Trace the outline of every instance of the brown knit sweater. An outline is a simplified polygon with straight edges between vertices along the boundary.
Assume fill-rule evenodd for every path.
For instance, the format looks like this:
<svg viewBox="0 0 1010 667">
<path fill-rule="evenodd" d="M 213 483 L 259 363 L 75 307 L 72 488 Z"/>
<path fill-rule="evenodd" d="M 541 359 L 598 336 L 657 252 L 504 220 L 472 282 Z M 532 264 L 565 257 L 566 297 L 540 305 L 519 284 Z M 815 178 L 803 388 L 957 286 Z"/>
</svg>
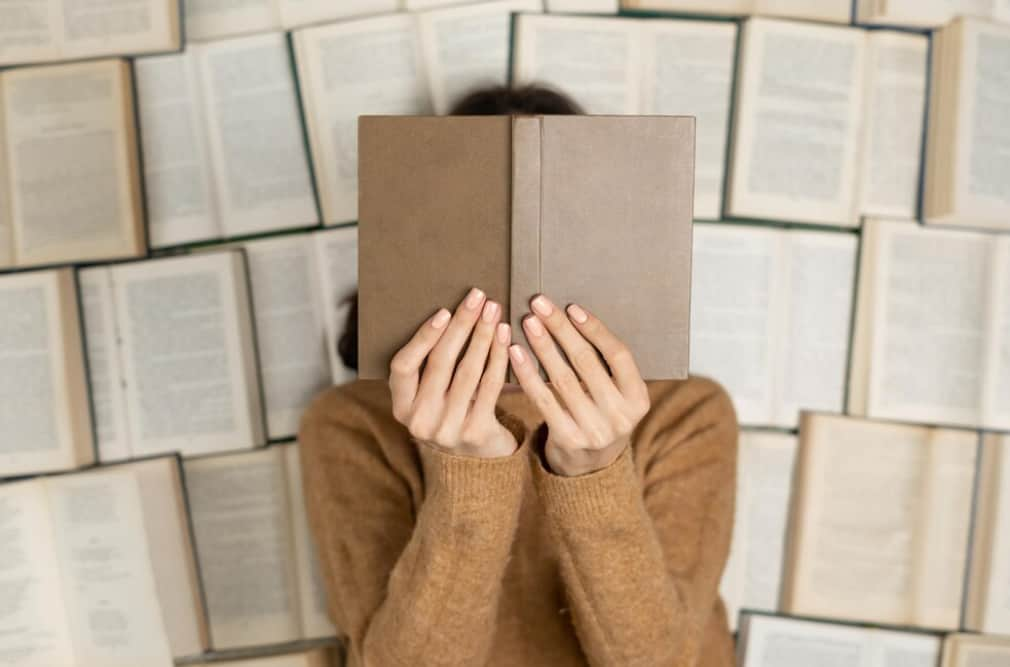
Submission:
<svg viewBox="0 0 1010 667">
<path fill-rule="evenodd" d="M 322 392 L 303 417 L 300 434 L 308 516 L 317 543 L 332 619 L 346 640 L 348 667 L 427 666 L 512 666 L 730 667 L 734 649 L 717 587 L 728 555 L 733 518 L 738 425 L 729 398 L 717 384 L 702 378 L 648 383 L 653 407 L 633 433 L 632 444 L 609 467 L 583 476 L 565 477 L 549 472 L 541 455 L 546 428 L 530 401 L 519 391 L 501 394 L 498 415 L 522 445 L 512 456 L 486 459 L 450 454 L 416 442 L 392 416 L 388 386 L 384 381 L 357 381 Z"/>
</svg>

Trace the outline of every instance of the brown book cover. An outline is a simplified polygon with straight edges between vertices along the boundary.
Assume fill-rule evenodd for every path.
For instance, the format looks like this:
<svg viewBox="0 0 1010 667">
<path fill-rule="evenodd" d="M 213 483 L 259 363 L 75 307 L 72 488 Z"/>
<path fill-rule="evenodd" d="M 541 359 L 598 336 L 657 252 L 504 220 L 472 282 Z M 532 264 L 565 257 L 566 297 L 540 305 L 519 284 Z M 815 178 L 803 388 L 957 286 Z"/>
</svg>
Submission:
<svg viewBox="0 0 1010 667">
<path fill-rule="evenodd" d="M 525 342 L 520 323 L 534 295 L 541 291 L 561 306 L 575 301 L 587 307 L 630 346 L 645 379 L 685 378 L 688 370 L 695 124 L 693 117 L 653 116 L 484 116 L 460 117 L 362 116 L 359 122 L 359 378 L 386 378 L 392 356 L 440 305 L 452 310 L 472 285 L 480 287 L 509 314 L 515 341 Z"/>
</svg>

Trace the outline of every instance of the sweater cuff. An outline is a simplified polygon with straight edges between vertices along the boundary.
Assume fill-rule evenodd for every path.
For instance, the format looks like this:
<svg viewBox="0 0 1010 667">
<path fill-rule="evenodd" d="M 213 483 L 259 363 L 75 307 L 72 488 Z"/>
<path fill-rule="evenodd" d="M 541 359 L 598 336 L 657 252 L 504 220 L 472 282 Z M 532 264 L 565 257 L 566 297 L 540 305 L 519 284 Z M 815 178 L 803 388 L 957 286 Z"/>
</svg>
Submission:
<svg viewBox="0 0 1010 667">
<path fill-rule="evenodd" d="M 587 474 L 570 477 L 556 474 L 548 470 L 540 456 L 533 456 L 533 482 L 547 514 L 555 521 L 564 525 L 576 522 L 584 526 L 627 516 L 627 502 L 641 496 L 641 485 L 634 467 L 630 442 L 617 458 L 605 467 Z"/>
</svg>

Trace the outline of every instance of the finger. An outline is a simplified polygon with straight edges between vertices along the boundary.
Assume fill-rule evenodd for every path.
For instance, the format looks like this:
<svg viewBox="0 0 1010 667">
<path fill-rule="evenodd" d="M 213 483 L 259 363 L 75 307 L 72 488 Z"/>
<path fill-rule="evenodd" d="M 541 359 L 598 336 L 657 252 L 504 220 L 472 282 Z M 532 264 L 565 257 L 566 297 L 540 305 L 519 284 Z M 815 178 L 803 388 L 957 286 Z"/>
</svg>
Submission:
<svg viewBox="0 0 1010 667">
<path fill-rule="evenodd" d="M 443 397 L 451 380 L 457 359 L 479 317 L 485 296 L 481 290 L 473 287 L 468 294 L 458 305 L 445 331 L 429 355 L 418 392 L 418 398 L 435 397 Z"/>
<path fill-rule="evenodd" d="M 451 317 L 450 311 L 441 307 L 435 314 L 422 324 L 409 341 L 395 353 L 390 363 L 390 373 L 389 382 L 394 416 L 399 419 L 406 414 L 413 402 L 418 388 L 420 368 L 425 358 L 435 346 L 442 335 Z"/>
<path fill-rule="evenodd" d="M 606 410 L 619 410 L 623 398 L 600 359 L 597 351 L 574 326 L 567 315 L 544 295 L 536 295 L 531 304 L 534 312 L 561 347 L 578 376 L 585 382 L 594 400 Z"/>
<path fill-rule="evenodd" d="M 454 432 L 461 426 L 471 405 L 471 401 L 483 374 L 488 358 L 488 352 L 494 339 L 495 327 L 501 317 L 501 306 L 495 302 L 488 300 L 484 305 L 480 319 L 475 328 L 468 347 L 453 376 L 448 393 L 444 424 Z"/>
<path fill-rule="evenodd" d="M 602 353 L 613 374 L 618 390 L 627 398 L 641 398 L 647 395 L 648 391 L 637 365 L 629 348 L 619 339 L 596 317 L 575 303 L 568 305 L 567 310 L 577 330 Z"/>
<path fill-rule="evenodd" d="M 486 368 L 480 382 L 474 403 L 471 409 L 473 414 L 488 416 L 493 416 L 495 407 L 505 381 L 508 364 L 508 348 L 511 336 L 510 326 L 506 323 L 500 321 L 497 325 L 495 338 L 491 346 Z"/>
<path fill-rule="evenodd" d="M 560 437 L 571 440 L 579 429 L 572 418 L 559 403 L 553 392 L 549 389 L 540 376 L 528 353 L 520 345 L 514 344 L 509 347 L 510 361 L 515 374 L 523 390 L 536 406 L 553 433 Z"/>
</svg>

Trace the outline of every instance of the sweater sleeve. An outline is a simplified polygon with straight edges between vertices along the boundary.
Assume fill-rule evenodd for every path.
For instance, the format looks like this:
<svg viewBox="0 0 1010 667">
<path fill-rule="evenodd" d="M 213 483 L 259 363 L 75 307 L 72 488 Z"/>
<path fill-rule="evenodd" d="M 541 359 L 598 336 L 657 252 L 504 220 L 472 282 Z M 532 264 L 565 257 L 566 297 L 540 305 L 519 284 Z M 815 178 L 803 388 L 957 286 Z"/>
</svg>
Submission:
<svg viewBox="0 0 1010 667">
<path fill-rule="evenodd" d="M 693 667 L 699 663 L 705 631 L 718 599 L 718 585 L 728 555 L 734 512 L 737 430 L 735 414 L 726 393 L 715 383 L 694 378 L 686 383 L 650 383 L 653 406 L 632 436 L 633 442 L 606 468 L 584 475 L 566 478 L 550 472 L 541 456 L 545 427 L 534 432 L 533 479 L 559 552 L 561 570 L 575 627 L 590 666 L 619 665 L 627 667 Z M 636 470 L 644 469 L 644 480 Z"/>
<path fill-rule="evenodd" d="M 450 454 L 411 440 L 407 431 L 381 410 L 357 400 L 352 391 L 339 387 L 315 402 L 303 418 L 299 434 L 309 522 L 316 542 L 332 618 L 357 666 L 370 667 L 406 665 L 469 666 L 485 663 L 491 645 L 503 576 L 517 525 L 525 475 L 529 474 L 525 428 L 516 419 L 505 423 L 522 444 L 511 456 L 488 459 Z M 393 451 L 418 451 L 424 477 L 423 501 L 417 506 L 408 481 L 388 462 L 389 449 L 378 444 L 387 437 L 407 440 Z"/>
</svg>

